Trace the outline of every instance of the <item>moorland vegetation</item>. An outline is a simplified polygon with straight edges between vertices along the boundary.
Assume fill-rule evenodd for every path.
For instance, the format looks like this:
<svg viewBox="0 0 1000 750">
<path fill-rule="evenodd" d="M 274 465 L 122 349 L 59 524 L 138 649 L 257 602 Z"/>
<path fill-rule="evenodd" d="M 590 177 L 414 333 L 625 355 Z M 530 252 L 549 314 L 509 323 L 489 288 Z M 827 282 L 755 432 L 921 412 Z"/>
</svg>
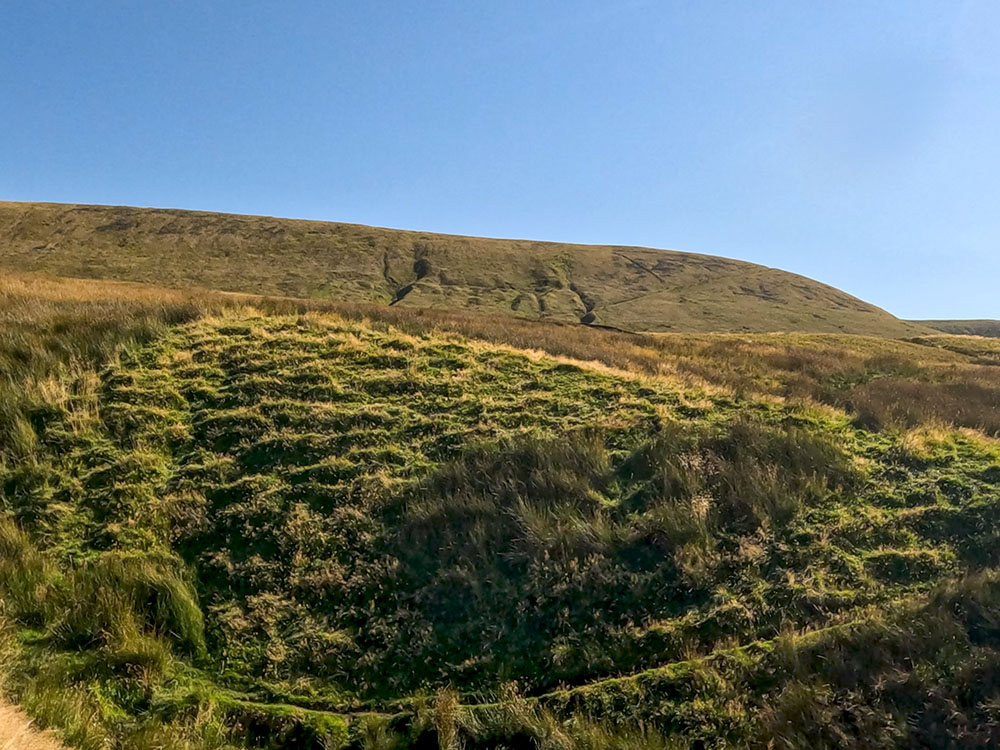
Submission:
<svg viewBox="0 0 1000 750">
<path fill-rule="evenodd" d="M 900 337 L 932 332 L 925 326 L 900 320 L 875 306 L 820 282 L 780 270 L 715 256 L 623 246 L 601 246 L 457 236 L 336 223 L 175 210 L 101 206 L 0 202 L 0 264 L 7 270 L 69 277 L 142 282 L 177 288 L 201 287 L 235 292 L 376 304 L 412 309 L 467 310 L 485 314 L 577 323 L 635 331 L 684 332 L 742 332 L 799 331 Z"/>
<path fill-rule="evenodd" d="M 36 720 L 77 748 L 385 748 L 978 747 L 1000 739 L 1000 577 L 998 566 L 1000 345 L 986 339 L 923 334 L 897 340 L 842 335 L 764 334 L 637 335 L 576 325 L 443 311 L 201 292 L 10 274 L 0 285 L 0 689 Z"/>
</svg>

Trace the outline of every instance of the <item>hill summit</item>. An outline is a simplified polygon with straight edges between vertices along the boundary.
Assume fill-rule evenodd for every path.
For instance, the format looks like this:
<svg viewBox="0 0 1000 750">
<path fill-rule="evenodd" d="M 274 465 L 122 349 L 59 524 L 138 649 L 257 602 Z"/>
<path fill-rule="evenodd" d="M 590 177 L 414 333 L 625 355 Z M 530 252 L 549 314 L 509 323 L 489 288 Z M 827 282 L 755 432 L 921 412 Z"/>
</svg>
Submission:
<svg viewBox="0 0 1000 750">
<path fill-rule="evenodd" d="M 586 324 L 644 332 L 763 332 L 780 331 L 849 333 L 898 337 L 928 332 L 922 325 L 900 320 L 883 310 L 825 284 L 781 270 L 714 256 L 644 248 L 479 238 L 387 229 L 349 224 L 162 209 L 33 203 L 0 202 L 0 265 L 8 270 L 84 278 L 145 282 L 174 287 L 206 287 L 226 291 L 431 308 L 465 308 L 481 312 Z"/>
</svg>

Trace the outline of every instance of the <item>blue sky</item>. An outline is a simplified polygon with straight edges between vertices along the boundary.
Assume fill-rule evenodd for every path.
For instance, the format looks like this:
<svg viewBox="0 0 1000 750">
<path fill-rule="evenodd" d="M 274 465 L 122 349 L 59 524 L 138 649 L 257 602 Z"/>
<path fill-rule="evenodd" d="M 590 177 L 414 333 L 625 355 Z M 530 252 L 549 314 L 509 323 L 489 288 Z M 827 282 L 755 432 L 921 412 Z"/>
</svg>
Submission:
<svg viewBox="0 0 1000 750">
<path fill-rule="evenodd" d="M 740 258 L 791 270 L 831 283 L 904 317 L 1000 317 L 1000 4 L 994 0 L 955 0 L 603 2 L 578 1 L 324 2 L 51 0 L 7 5 L 0 26 L 0 199 L 180 207 L 332 220 L 453 233 L 663 247 Z"/>
</svg>

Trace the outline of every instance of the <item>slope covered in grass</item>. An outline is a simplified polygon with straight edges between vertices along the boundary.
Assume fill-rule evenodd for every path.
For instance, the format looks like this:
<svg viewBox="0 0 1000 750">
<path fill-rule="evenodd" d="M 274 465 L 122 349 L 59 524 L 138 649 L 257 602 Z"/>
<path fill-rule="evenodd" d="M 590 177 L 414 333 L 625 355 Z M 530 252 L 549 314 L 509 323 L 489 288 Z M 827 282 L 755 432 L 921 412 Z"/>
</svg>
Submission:
<svg viewBox="0 0 1000 750">
<path fill-rule="evenodd" d="M 1000 321 L 994 320 L 929 320 L 925 321 L 912 321 L 918 325 L 924 326 L 943 333 L 954 335 L 964 335 L 979 336 L 995 338 L 1000 337 Z"/>
<path fill-rule="evenodd" d="M 577 327 L 437 314 L 292 302 L 163 292 L 135 287 L 22 279 L 2 289 L 4 401 L 0 549 L 3 691 L 75 747 L 620 747 L 872 746 L 981 742 L 995 733 L 996 577 L 999 447 L 976 428 L 997 424 L 991 400 L 964 414 L 929 396 L 956 387 L 992 392 L 995 354 L 986 342 L 936 336 L 895 343 L 855 337 L 638 337 Z"/>
<path fill-rule="evenodd" d="M 6 269 L 76 277 L 148 282 L 173 287 L 194 286 L 240 292 L 480 312 L 609 326 L 634 331 L 793 331 L 838 332 L 897 337 L 928 331 L 827 285 L 783 271 L 712 256 L 641 248 L 577 245 L 453 236 L 330 223 L 185 211 L 52 204 L 0 203 L 0 266 Z"/>
</svg>

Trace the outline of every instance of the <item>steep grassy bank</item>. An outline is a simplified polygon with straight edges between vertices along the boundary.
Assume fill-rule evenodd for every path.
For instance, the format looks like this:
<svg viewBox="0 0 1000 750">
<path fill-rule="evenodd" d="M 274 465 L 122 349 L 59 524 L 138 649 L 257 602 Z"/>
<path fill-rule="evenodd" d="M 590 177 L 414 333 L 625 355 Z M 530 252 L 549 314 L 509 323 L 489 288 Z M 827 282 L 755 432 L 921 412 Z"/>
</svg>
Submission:
<svg viewBox="0 0 1000 750">
<path fill-rule="evenodd" d="M 76 747 L 614 747 L 879 746 L 983 742 L 996 732 L 996 549 L 1000 448 L 980 431 L 952 428 L 916 409 L 923 397 L 877 421 L 829 406 L 861 386 L 888 381 L 935 389 L 962 381 L 992 387 L 989 343 L 937 337 L 890 345 L 849 337 L 636 337 L 581 328 L 375 308 L 310 309 L 304 302 L 163 293 L 129 287 L 28 281 L 4 289 L 4 375 L 27 395 L 8 404 L 0 482 L 0 582 L 4 691 Z"/>
<path fill-rule="evenodd" d="M 455 236 L 322 222 L 172 210 L 0 202 L 0 264 L 5 270 L 113 280 L 148 282 L 174 287 L 200 287 L 239 292 L 420 308 L 436 308 L 616 327 L 632 331 L 811 331 L 899 337 L 930 332 L 825 284 L 779 270 L 713 256 L 632 247 L 579 245 Z"/>
</svg>

